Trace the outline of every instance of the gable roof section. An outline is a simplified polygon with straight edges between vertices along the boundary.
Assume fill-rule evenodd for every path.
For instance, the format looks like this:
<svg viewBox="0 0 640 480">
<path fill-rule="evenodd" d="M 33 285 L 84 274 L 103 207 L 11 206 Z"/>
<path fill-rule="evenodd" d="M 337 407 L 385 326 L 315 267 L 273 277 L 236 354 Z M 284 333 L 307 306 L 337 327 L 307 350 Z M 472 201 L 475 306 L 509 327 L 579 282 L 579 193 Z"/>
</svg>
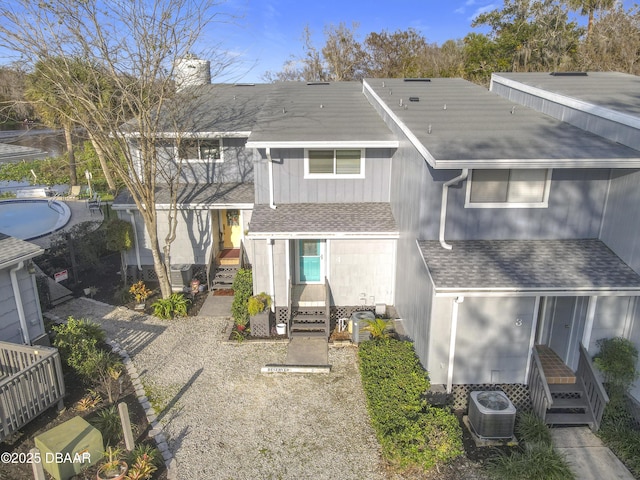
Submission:
<svg viewBox="0 0 640 480">
<path fill-rule="evenodd" d="M 44 252 L 42 248 L 35 244 L 12 237 L 0 232 L 0 268 L 6 268 L 20 262 L 37 256 Z"/>
<path fill-rule="evenodd" d="M 364 81 L 365 94 L 380 105 L 381 113 L 396 123 L 433 168 L 583 168 L 640 167 L 640 151 L 621 145 L 505 99 L 463 79 L 436 78 L 429 81 L 406 81 L 402 79 L 368 79 Z"/>
<path fill-rule="evenodd" d="M 300 204 L 279 204 L 275 210 L 264 204 L 255 204 L 253 211 L 248 236 L 254 238 L 289 238 L 346 237 L 352 238 L 357 237 L 396 238 L 400 235 L 389 204 L 385 203 L 302 203 Z"/>
<path fill-rule="evenodd" d="M 177 206 L 181 209 L 237 208 L 252 208 L 254 200 L 254 183 L 206 183 L 180 184 L 177 199 Z M 114 200 L 113 205 L 113 210 L 137 209 L 136 205 L 128 190 L 122 190 Z M 169 188 L 158 186 L 155 193 L 156 197 L 156 205 L 159 210 L 168 209 L 171 203 Z"/>
<path fill-rule="evenodd" d="M 394 148 L 398 146 L 398 141 L 362 93 L 362 84 L 357 82 L 313 83 L 290 82 L 276 83 L 247 142 L 247 148 L 323 148 L 363 148 L 367 147 Z"/>
<path fill-rule="evenodd" d="M 485 240 L 451 241 L 453 250 L 445 250 L 438 241 L 419 241 L 418 246 L 435 287 L 436 295 L 516 295 L 527 296 L 544 294 L 558 295 L 637 295 L 640 291 L 640 277 L 602 242 L 595 239 L 574 240 Z"/>
</svg>

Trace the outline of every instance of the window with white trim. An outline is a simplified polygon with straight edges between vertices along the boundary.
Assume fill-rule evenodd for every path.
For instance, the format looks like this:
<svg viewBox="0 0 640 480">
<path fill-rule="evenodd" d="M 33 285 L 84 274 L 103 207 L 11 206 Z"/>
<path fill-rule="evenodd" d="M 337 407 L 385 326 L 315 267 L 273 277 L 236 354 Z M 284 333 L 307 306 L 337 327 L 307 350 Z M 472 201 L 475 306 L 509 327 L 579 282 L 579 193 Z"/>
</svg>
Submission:
<svg viewBox="0 0 640 480">
<path fill-rule="evenodd" d="M 465 206 L 473 208 L 544 208 L 548 206 L 548 200 L 551 176 L 551 169 L 473 169 L 467 183 L 466 202 Z"/>
<path fill-rule="evenodd" d="M 223 162 L 222 149 L 222 139 L 182 139 L 179 144 L 178 153 L 180 158 L 192 162 L 212 162 L 219 163 Z"/>
<path fill-rule="evenodd" d="M 315 150 L 310 149 L 306 151 L 305 160 L 305 178 L 364 178 L 364 151 L 361 149 L 321 149 Z"/>
</svg>

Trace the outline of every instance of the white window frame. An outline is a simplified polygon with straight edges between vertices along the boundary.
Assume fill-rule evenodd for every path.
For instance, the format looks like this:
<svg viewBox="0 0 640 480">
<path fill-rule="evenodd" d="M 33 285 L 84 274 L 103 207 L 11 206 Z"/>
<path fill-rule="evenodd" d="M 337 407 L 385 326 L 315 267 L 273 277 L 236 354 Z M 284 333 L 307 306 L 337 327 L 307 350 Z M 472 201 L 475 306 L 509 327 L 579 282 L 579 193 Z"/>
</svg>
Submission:
<svg viewBox="0 0 640 480">
<path fill-rule="evenodd" d="M 365 149 L 351 148 L 312 148 L 310 149 L 305 149 L 304 156 L 304 179 L 361 179 L 365 178 Z M 333 151 L 334 160 L 333 167 L 335 173 L 336 167 L 336 150 L 345 150 L 360 151 L 360 173 L 356 174 L 318 173 L 309 173 L 309 151 Z"/>
<path fill-rule="evenodd" d="M 223 138 L 184 138 L 180 141 L 185 142 L 197 142 L 197 146 L 198 158 L 181 158 L 181 159 L 190 163 L 206 163 L 210 162 L 217 163 L 224 163 L 224 157 Z M 220 158 L 214 159 L 206 158 L 202 158 L 201 153 L 201 143 L 208 142 L 212 141 L 217 141 L 219 144 Z M 177 155 L 180 156 L 180 149 L 176 144 Z"/>
<path fill-rule="evenodd" d="M 548 208 L 548 203 L 552 173 L 553 169 L 535 169 L 538 170 L 546 170 L 547 172 L 544 187 L 543 198 L 541 202 L 477 202 L 471 202 L 471 190 L 473 179 L 473 170 L 470 171 L 467 183 L 465 203 L 465 208 Z M 519 170 L 517 169 L 505 169 L 508 170 Z M 485 169 L 477 169 L 481 171 Z"/>
</svg>

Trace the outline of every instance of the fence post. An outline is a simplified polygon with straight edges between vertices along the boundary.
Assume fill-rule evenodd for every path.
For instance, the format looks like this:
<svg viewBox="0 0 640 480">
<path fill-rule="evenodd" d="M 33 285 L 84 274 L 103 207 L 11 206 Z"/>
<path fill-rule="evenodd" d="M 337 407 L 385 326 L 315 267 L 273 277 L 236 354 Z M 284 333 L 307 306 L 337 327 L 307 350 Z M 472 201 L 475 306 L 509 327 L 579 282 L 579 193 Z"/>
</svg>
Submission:
<svg viewBox="0 0 640 480">
<path fill-rule="evenodd" d="M 135 446 L 128 410 L 128 405 L 124 402 L 120 402 L 118 406 L 120 417 L 124 435 L 125 446 L 128 451 L 132 451 Z"/>
<path fill-rule="evenodd" d="M 39 462 L 32 462 L 32 469 L 35 480 L 46 480 L 42 463 L 42 457 Z M 38 448 L 33 448 L 29 451 L 33 458 L 36 458 L 40 456 L 40 452 Z"/>
</svg>

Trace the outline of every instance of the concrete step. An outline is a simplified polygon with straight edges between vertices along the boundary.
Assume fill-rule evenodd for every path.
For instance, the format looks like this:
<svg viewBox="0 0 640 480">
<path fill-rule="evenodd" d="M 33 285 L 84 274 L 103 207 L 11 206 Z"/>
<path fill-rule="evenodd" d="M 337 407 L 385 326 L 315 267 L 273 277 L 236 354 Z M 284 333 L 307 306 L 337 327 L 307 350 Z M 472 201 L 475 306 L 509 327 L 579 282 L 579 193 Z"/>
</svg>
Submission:
<svg viewBox="0 0 640 480">
<path fill-rule="evenodd" d="M 593 422 L 593 418 L 590 413 L 547 413 L 545 420 L 546 425 L 591 425 Z"/>
<path fill-rule="evenodd" d="M 291 337 L 317 337 L 326 338 L 327 336 L 326 332 L 324 331 L 300 331 L 292 330 L 291 333 Z"/>
</svg>

